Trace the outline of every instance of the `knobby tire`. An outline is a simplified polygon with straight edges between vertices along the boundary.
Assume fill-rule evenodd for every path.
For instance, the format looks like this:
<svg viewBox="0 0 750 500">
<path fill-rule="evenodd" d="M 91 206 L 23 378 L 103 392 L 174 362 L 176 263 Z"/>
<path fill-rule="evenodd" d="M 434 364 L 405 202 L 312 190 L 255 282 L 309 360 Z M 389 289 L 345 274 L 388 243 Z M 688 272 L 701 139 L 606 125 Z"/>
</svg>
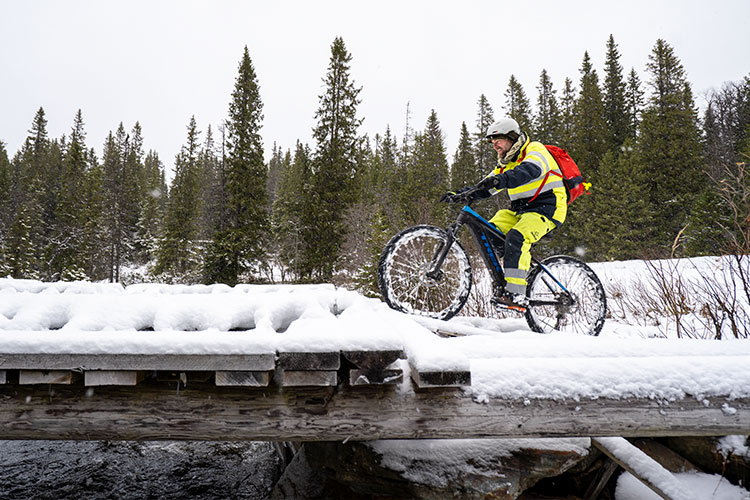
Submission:
<svg viewBox="0 0 750 500">
<path fill-rule="evenodd" d="M 539 264 L 529 272 L 526 294 L 530 303 L 525 314 L 527 322 L 533 331 L 541 333 L 566 332 L 596 336 L 601 332 L 607 312 L 606 295 L 603 286 L 594 271 L 582 261 L 568 256 L 552 256 L 540 262 L 556 279 L 549 276 Z M 553 305 L 534 304 L 536 302 L 552 302 L 558 302 Z M 566 292 L 560 285 L 565 286 Z"/>
<path fill-rule="evenodd" d="M 378 268 L 378 283 L 383 298 L 390 307 L 402 312 L 444 320 L 450 319 L 462 309 L 468 299 L 472 283 L 472 272 L 468 255 L 458 241 L 454 241 L 441 268 L 441 277 L 435 280 L 426 275 L 435 257 L 448 241 L 448 233 L 443 229 L 435 226 L 421 225 L 408 228 L 395 235 L 386 246 L 380 258 Z"/>
</svg>

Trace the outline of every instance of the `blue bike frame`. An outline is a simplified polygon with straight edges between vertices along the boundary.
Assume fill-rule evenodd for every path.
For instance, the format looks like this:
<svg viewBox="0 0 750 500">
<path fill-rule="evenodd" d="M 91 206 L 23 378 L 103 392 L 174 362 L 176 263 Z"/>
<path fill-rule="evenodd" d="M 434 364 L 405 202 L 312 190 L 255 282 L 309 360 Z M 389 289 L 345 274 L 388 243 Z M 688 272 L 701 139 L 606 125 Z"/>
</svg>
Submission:
<svg viewBox="0 0 750 500">
<path fill-rule="evenodd" d="M 447 228 L 448 238 L 447 244 L 438 251 L 427 275 L 435 279 L 439 278 L 441 274 L 440 269 L 451 247 L 456 239 L 457 234 L 461 227 L 466 225 L 472 235 L 486 266 L 490 271 L 493 280 L 499 287 L 504 287 L 506 282 L 500 261 L 504 255 L 505 235 L 475 211 L 467 204 L 462 208 L 455 222 Z M 532 262 L 540 267 L 561 289 L 564 293 L 568 293 L 567 288 L 538 260 L 532 257 Z"/>
</svg>

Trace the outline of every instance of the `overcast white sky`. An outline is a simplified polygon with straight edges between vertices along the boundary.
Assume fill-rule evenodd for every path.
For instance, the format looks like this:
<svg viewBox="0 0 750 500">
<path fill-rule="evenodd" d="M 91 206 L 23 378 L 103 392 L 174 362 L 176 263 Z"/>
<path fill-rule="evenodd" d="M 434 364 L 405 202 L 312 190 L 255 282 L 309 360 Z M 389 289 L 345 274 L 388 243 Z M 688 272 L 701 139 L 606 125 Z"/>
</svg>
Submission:
<svg viewBox="0 0 750 500">
<path fill-rule="evenodd" d="M 701 93 L 750 74 L 750 0 L 504 1 L 453 0 L 305 1 L 177 1 L 155 0 L 106 1 L 0 0 L 0 137 L 11 157 L 21 147 L 38 107 L 45 108 L 51 138 L 69 134 L 76 111 L 82 109 L 88 144 L 100 154 L 106 135 L 122 122 L 129 132 L 137 120 L 143 128 L 145 150 L 154 149 L 169 169 L 184 142 L 190 116 L 195 115 L 200 130 L 217 127 L 225 118 L 243 48 L 247 46 L 258 77 L 265 114 L 262 132 L 267 159 L 274 141 L 284 149 L 293 149 L 297 138 L 312 145 L 311 132 L 334 37 L 341 36 L 352 56 L 351 77 L 362 89 L 359 116 L 365 118 L 361 131 L 373 136 L 389 126 L 399 138 L 403 136 L 407 101 L 410 105 L 413 128 L 422 129 L 432 108 L 436 110 L 445 136 L 448 155 L 452 159 L 462 121 L 474 130 L 479 95 L 486 94 L 498 118 L 501 114 L 509 76 L 514 74 L 535 104 L 539 74 L 546 68 L 558 90 L 568 76 L 577 84 L 583 53 L 587 50 L 602 79 L 607 37 L 613 33 L 626 73 L 633 67 L 646 82 L 645 65 L 656 40 L 661 37 L 675 48 L 701 106 Z"/>
</svg>

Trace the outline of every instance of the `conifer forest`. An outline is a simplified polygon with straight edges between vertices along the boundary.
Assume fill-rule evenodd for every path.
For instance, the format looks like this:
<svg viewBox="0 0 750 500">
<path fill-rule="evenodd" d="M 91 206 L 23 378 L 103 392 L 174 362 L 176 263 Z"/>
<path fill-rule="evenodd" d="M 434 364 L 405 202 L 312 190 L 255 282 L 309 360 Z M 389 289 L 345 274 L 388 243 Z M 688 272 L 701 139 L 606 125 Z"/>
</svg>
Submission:
<svg viewBox="0 0 750 500">
<path fill-rule="evenodd" d="M 476 96 L 476 109 L 467 109 L 456 151 L 447 151 L 439 116 L 433 109 L 424 124 L 408 121 L 404 130 L 386 129 L 372 137 L 360 134 L 359 95 L 365 82 L 355 82 L 350 72 L 351 55 L 341 37 L 332 42 L 322 95 L 309 106 L 316 113 L 312 144 L 299 142 L 287 151 L 273 144 L 268 157 L 259 132 L 264 118 L 263 97 L 248 48 L 242 52 L 224 123 L 204 126 L 191 119 L 168 186 L 159 151 L 144 151 L 140 123 L 121 125 L 103 138 L 86 137 L 85 113 L 77 111 L 68 134 L 58 138 L 48 136 L 46 111 L 41 107 L 31 119 L 27 138 L 17 152 L 8 151 L 0 136 L 0 276 L 45 280 L 142 281 L 173 283 L 290 283 L 331 282 L 375 294 L 377 259 L 390 236 L 407 226 L 422 223 L 445 226 L 458 207 L 437 203 L 443 192 L 476 183 L 495 166 L 496 158 L 483 133 L 496 118 L 513 116 L 534 140 L 567 148 L 592 186 L 592 194 L 577 199 L 551 242 L 534 250 L 542 254 L 571 253 L 596 261 L 749 253 L 750 237 L 750 75 L 739 82 L 716 82 L 700 112 L 679 56 L 666 40 L 656 40 L 643 71 L 622 68 L 617 42 L 609 36 L 604 68 L 593 68 L 588 51 L 570 75 L 550 75 L 540 66 L 537 88 L 525 90 L 514 76 L 487 91 L 504 106 L 493 109 L 486 94 Z M 473 206 L 486 217 L 507 203 L 503 194 Z M 556 89 L 552 78 L 565 82 Z"/>
</svg>

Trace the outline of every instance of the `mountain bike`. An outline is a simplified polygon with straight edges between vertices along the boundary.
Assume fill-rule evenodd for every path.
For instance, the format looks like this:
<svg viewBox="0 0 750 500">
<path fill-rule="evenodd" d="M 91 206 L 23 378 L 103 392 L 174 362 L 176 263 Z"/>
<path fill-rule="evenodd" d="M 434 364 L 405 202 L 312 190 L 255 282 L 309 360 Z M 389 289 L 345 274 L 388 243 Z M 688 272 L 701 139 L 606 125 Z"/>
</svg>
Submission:
<svg viewBox="0 0 750 500">
<path fill-rule="evenodd" d="M 469 230 L 496 287 L 504 288 L 506 282 L 501 264 L 506 236 L 471 208 L 472 194 L 478 190 L 471 188 L 458 197 L 463 206 L 454 222 L 445 229 L 429 225 L 420 225 L 407 228 L 392 237 L 380 257 L 378 268 L 378 283 L 383 298 L 390 307 L 401 312 L 445 320 L 457 314 L 467 302 L 472 286 L 472 269 L 468 254 L 456 238 L 460 229 L 465 226 Z M 531 330 L 539 333 L 570 332 L 596 336 L 601 332 L 607 311 L 605 290 L 595 272 L 578 258 L 558 254 L 540 261 L 532 257 L 532 266 L 527 276 L 526 296 L 529 304 L 521 309 Z"/>
</svg>

